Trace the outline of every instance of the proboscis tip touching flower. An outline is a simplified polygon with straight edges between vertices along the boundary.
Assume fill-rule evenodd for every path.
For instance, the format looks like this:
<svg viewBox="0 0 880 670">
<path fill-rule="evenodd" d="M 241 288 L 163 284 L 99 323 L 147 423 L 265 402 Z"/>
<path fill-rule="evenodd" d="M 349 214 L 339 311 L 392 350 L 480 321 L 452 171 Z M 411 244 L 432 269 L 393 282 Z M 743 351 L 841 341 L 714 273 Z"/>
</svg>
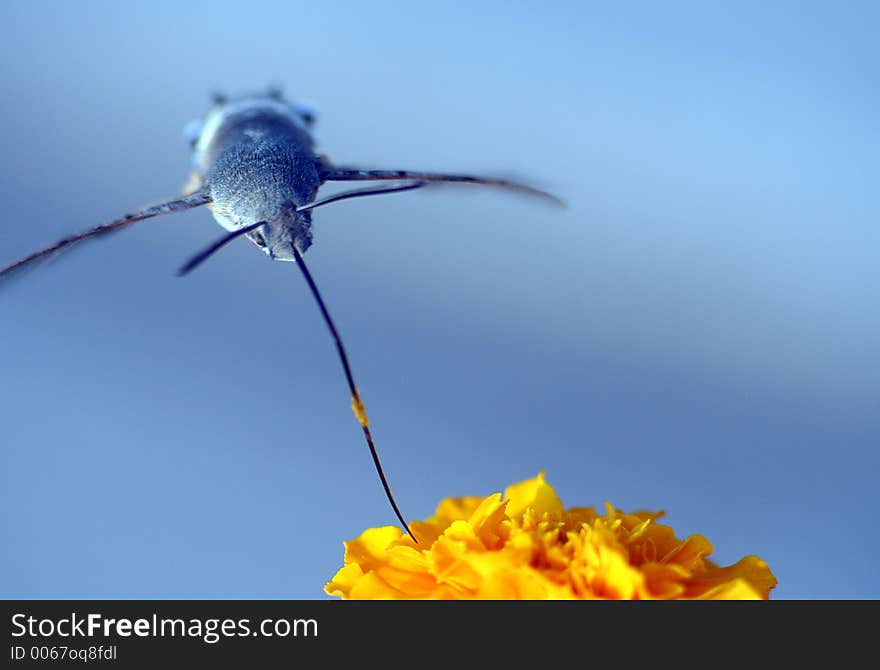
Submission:
<svg viewBox="0 0 880 670">
<path fill-rule="evenodd" d="M 590 507 L 566 509 L 541 472 L 537 477 L 510 486 L 504 493 L 481 497 L 447 498 L 440 503 L 433 517 L 410 524 L 419 544 L 394 526 L 367 529 L 358 538 L 345 543 L 344 565 L 324 588 L 329 595 L 352 599 L 766 599 L 777 582 L 767 564 L 756 556 L 747 556 L 731 566 L 721 567 L 707 558 L 714 548 L 702 534 L 679 540 L 671 527 L 657 522 L 663 512 L 624 512 L 607 503 L 604 516 Z"/>
</svg>

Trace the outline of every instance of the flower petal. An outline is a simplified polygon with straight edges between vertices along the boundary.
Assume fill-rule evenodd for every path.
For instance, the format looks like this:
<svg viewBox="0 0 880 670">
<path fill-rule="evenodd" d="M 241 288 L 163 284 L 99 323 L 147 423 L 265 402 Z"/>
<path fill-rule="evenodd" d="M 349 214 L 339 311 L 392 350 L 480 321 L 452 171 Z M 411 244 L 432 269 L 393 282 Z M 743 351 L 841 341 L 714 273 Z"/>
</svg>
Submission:
<svg viewBox="0 0 880 670">
<path fill-rule="evenodd" d="M 564 508 L 563 504 L 552 487 L 545 480 L 545 472 L 540 472 L 536 477 L 510 486 L 505 490 L 504 498 L 508 500 L 507 513 L 512 519 L 521 516 L 527 508 L 532 508 L 535 514 L 540 517 L 546 514 L 558 514 L 563 512 Z"/>
<path fill-rule="evenodd" d="M 513 599 L 559 599 L 576 598 L 653 599 L 692 598 L 739 599 L 766 598 L 777 582 L 766 563 L 756 556 L 747 556 L 732 566 L 720 567 L 707 558 L 713 546 L 702 534 L 679 539 L 671 527 L 657 522 L 662 512 L 625 513 L 607 502 L 602 517 L 592 507 L 566 509 L 541 472 L 537 477 L 512 485 L 500 496 L 454 498 L 441 501 L 433 518 L 411 524 L 419 543 L 392 526 L 368 529 L 359 537 L 346 543 L 345 564 L 324 588 L 329 595 L 354 599 L 449 599 L 472 598 Z"/>
</svg>

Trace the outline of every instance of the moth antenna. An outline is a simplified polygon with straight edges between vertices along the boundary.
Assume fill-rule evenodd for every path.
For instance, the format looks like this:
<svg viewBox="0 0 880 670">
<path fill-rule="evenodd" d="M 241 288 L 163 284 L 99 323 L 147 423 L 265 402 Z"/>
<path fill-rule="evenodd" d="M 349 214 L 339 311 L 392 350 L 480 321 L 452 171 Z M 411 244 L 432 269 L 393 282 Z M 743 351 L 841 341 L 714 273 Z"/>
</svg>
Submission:
<svg viewBox="0 0 880 670">
<path fill-rule="evenodd" d="M 336 167 L 324 165 L 321 174 L 322 181 L 371 181 L 386 180 L 457 183 L 461 183 L 492 186 L 506 189 L 541 198 L 557 206 L 564 207 L 564 202 L 556 196 L 547 192 L 525 184 L 509 180 L 462 174 L 424 172 L 404 170 L 365 170 L 356 168 Z"/>
<path fill-rule="evenodd" d="M 345 374 L 351 396 L 352 409 L 361 426 L 376 469 L 388 500 L 394 512 L 406 531 L 414 542 L 418 542 L 406 522 L 396 502 L 381 464 L 369 427 L 369 422 L 364 405 L 354 381 L 347 355 L 340 336 L 329 313 L 318 289 L 298 249 L 293 243 L 291 247 L 296 261 L 319 307 L 325 322 L 334 340 Z"/>
<path fill-rule="evenodd" d="M 387 194 L 412 190 L 429 185 L 423 181 L 421 182 L 414 182 L 398 186 L 382 187 L 373 187 L 349 191 L 338 193 L 302 206 L 297 207 L 297 212 L 302 212 L 343 200 L 360 197 L 375 195 Z"/>
<path fill-rule="evenodd" d="M 0 270 L 0 280 L 7 278 L 15 272 L 25 269 L 53 255 L 66 251 L 71 247 L 79 242 L 113 233 L 136 222 L 158 216 L 183 211 L 210 203 L 212 198 L 206 188 L 197 192 L 178 199 L 165 201 L 125 215 L 108 223 L 93 228 L 78 234 L 64 238 L 52 245 L 18 259 Z"/>
<path fill-rule="evenodd" d="M 221 238 L 193 256 L 177 270 L 177 276 L 184 276 L 192 271 L 208 258 L 228 243 L 235 239 L 267 224 L 264 220 L 232 232 Z"/>
</svg>

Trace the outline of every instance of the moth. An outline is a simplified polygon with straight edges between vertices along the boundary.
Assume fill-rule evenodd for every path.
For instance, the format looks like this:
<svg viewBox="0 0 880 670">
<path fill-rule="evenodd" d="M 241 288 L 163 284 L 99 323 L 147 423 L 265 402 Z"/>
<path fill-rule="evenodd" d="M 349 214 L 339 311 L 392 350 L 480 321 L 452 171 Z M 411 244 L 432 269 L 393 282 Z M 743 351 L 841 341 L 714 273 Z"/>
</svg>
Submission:
<svg viewBox="0 0 880 670">
<path fill-rule="evenodd" d="M 333 339 L 346 378 L 352 409 L 361 427 L 387 499 L 406 532 L 416 541 L 396 502 L 378 456 L 364 404 L 354 378 L 343 342 L 303 257 L 312 243 L 312 210 L 347 199 L 411 191 L 442 182 L 491 186 L 532 196 L 557 205 L 562 201 L 547 192 L 513 181 L 478 176 L 406 170 L 378 170 L 336 165 L 318 151 L 313 133 L 316 117 L 310 108 L 287 100 L 278 89 L 232 99 L 218 94 L 204 119 L 186 126 L 192 152 L 192 176 L 182 196 L 154 204 L 59 241 L 15 261 L 0 270 L 0 281 L 84 242 L 120 231 L 139 221 L 207 205 L 217 222 L 229 232 L 189 259 L 177 272 L 181 276 L 189 273 L 220 248 L 239 237 L 246 237 L 273 260 L 295 262 L 307 283 Z M 319 188 L 329 182 L 389 182 L 339 193 L 317 200 Z"/>
</svg>

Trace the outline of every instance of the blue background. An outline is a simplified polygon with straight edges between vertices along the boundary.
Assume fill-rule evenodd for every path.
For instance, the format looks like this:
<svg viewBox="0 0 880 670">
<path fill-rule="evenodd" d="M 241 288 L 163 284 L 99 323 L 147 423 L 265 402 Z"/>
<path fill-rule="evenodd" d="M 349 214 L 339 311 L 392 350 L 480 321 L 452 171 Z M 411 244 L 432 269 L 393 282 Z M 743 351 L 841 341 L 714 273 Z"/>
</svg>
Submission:
<svg viewBox="0 0 880 670">
<path fill-rule="evenodd" d="M 664 509 L 678 534 L 704 533 L 723 564 L 754 552 L 767 560 L 781 582 L 773 596 L 792 598 L 880 597 L 877 482 L 880 423 L 880 207 L 877 202 L 879 13 L 875 2 L 607 3 L 251 3 L 5 3 L 0 11 L 0 118 L 2 125 L 0 259 L 6 260 L 181 189 L 190 163 L 181 128 L 206 110 L 209 91 L 247 92 L 280 82 L 290 96 L 316 102 L 323 150 L 340 163 L 520 175 L 565 197 L 565 212 L 491 190 L 448 189 L 342 203 L 315 213 L 315 244 L 307 257 L 347 343 L 393 487 L 408 518 L 425 518 L 444 496 L 496 492 L 543 469 L 566 504 Z M 369 527 L 394 522 L 353 418 L 335 352 L 300 275 L 290 263 L 272 263 L 250 243 L 237 242 L 183 281 L 172 272 L 187 256 L 222 233 L 205 209 L 153 220 L 77 252 L 0 290 L 0 530 L 0 597 L 323 597 L 322 587 L 342 562 L 342 541 Z"/>
</svg>

